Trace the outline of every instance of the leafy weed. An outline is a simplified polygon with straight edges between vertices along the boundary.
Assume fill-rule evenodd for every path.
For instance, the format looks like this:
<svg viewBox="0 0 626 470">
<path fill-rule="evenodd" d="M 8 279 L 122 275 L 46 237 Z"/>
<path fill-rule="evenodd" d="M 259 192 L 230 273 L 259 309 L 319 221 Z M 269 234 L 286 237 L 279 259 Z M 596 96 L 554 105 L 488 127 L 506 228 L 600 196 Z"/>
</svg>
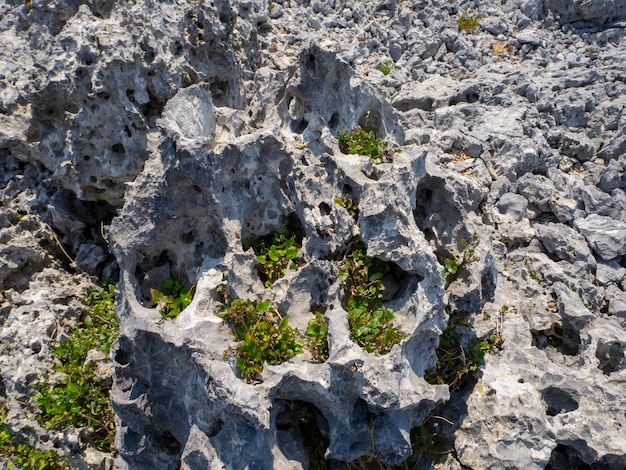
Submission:
<svg viewBox="0 0 626 470">
<path fill-rule="evenodd" d="M 86 300 L 88 312 L 81 325 L 75 329 L 70 340 L 62 343 L 51 350 L 59 360 L 56 370 L 65 375 L 59 383 L 44 383 L 36 397 L 41 411 L 36 417 L 46 428 L 62 430 L 70 426 L 91 428 L 94 443 L 99 450 L 112 451 L 115 432 L 114 414 L 109 403 L 110 384 L 103 382 L 86 360 L 88 352 L 97 348 L 108 355 L 111 343 L 118 334 L 119 329 L 114 309 L 115 285 L 108 285 L 99 290 L 91 291 Z"/>
<path fill-rule="evenodd" d="M 346 193 L 339 198 L 334 199 L 334 203 L 344 208 L 355 221 L 358 220 L 359 214 L 358 204 L 356 204 Z"/>
<path fill-rule="evenodd" d="M 16 465 L 25 469 L 42 470 L 64 470 L 68 468 L 67 464 L 53 451 L 43 451 L 17 442 L 7 427 L 3 424 L 6 419 L 6 415 L 0 415 L 0 455 L 8 459 L 7 466 L 9 469 Z"/>
<path fill-rule="evenodd" d="M 303 352 L 301 343 L 297 339 L 299 335 L 297 330 L 289 326 L 287 317 L 282 317 L 276 309 L 270 306 L 270 301 L 253 302 L 249 300 L 236 299 L 227 302 L 223 311 L 220 315 L 229 326 L 239 344 L 236 348 L 230 348 L 226 351 L 226 355 L 233 354 L 237 357 L 236 362 L 239 369 L 245 377 L 250 379 L 262 372 L 265 363 L 272 365 L 280 364 Z"/>
<path fill-rule="evenodd" d="M 357 127 L 348 132 L 344 129 L 340 130 L 338 134 L 339 146 L 340 150 L 345 154 L 351 154 L 362 155 L 370 157 L 375 164 L 392 162 L 392 158 L 391 154 L 388 150 L 388 143 L 376 138 L 373 131 L 368 132 L 360 127 Z"/>
<path fill-rule="evenodd" d="M 324 363 L 328 358 L 329 354 L 328 337 L 328 326 L 322 312 L 315 312 L 315 316 L 309 322 L 306 329 L 307 343 L 307 347 L 311 352 L 315 358 Z"/>
<path fill-rule="evenodd" d="M 160 308 L 160 313 L 164 319 L 175 319 L 183 310 L 189 306 L 193 298 L 193 288 L 189 288 L 183 287 L 181 283 L 171 278 L 164 281 L 164 286 L 162 291 L 151 289 L 151 295 L 153 300 Z"/>
<path fill-rule="evenodd" d="M 394 316 L 392 311 L 382 306 L 383 290 L 382 278 L 389 270 L 388 266 L 381 261 L 367 257 L 363 243 L 359 242 L 345 259 L 340 269 L 339 280 L 345 284 L 346 296 L 346 307 L 352 340 L 371 353 L 380 354 L 387 354 L 393 346 L 405 338 L 406 334 L 392 324 Z"/>
<path fill-rule="evenodd" d="M 479 235 L 474 234 L 471 242 L 469 243 L 464 239 L 461 240 L 461 244 L 465 248 L 460 258 L 448 258 L 444 260 L 444 269 L 442 275 L 446 286 L 452 283 L 458 276 L 460 269 L 469 264 L 478 260 L 478 258 L 475 254 L 475 248 L 480 241 Z"/>
<path fill-rule="evenodd" d="M 276 233 L 256 238 L 246 244 L 245 249 L 252 247 L 256 255 L 256 258 L 259 265 L 259 274 L 266 287 L 270 287 L 279 279 L 283 277 L 288 269 L 296 270 L 300 262 L 298 255 L 301 245 L 297 243 L 295 234 L 287 238 L 285 234 Z"/>
</svg>

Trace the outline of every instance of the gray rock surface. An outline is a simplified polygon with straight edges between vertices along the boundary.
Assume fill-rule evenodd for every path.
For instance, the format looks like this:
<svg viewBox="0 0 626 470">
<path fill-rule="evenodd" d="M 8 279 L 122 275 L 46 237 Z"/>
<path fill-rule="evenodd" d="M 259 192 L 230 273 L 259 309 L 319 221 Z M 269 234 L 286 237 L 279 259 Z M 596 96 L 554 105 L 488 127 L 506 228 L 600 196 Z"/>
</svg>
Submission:
<svg viewBox="0 0 626 470">
<path fill-rule="evenodd" d="M 626 254 L 626 223 L 612 218 L 595 214 L 591 214 L 583 219 L 576 219 L 575 225 L 579 232 L 584 235 L 593 250 L 601 257 L 606 260 L 610 260 L 617 257 Z"/>
<path fill-rule="evenodd" d="M 8 411 L 6 425 L 25 443 L 70 457 L 76 468 L 306 468 L 314 465 L 293 402 L 305 403 L 331 466 L 372 454 L 392 466 L 409 457 L 420 468 L 601 468 L 626 468 L 626 358 L 626 87 L 624 80 L 626 5 L 623 0 L 514 0 L 489 5 L 462 1 L 225 1 L 11 1 L 0 4 L 0 407 Z M 47 431 L 33 420 L 38 380 L 54 369 L 49 345 L 69 332 L 82 312 L 81 298 L 97 276 L 118 281 L 121 335 L 110 354 L 115 368 L 112 401 L 118 418 L 117 455 L 98 454 L 81 441 L 85 430 Z M 330 359 L 319 364 L 307 352 L 277 366 L 266 366 L 257 383 L 243 381 L 225 350 L 236 344 L 220 317 L 220 284 L 231 297 L 272 300 L 291 325 L 304 330 L 313 305 L 324 306 L 330 341 Z M 355 234 L 364 241 L 369 255 L 394 265 L 395 279 L 385 279 L 385 302 L 408 337 L 384 356 L 367 353 L 350 339 L 338 268 Z M 462 311 L 468 317 L 456 328 L 465 352 L 495 335 L 505 341 L 486 353 L 484 363 L 453 387 L 427 383 L 427 371 L 435 365 L 438 341 L 448 322 L 454 325 Z M 243 249 L 247 240 L 288 226 L 301 231 L 303 264 L 267 289 L 258 277 L 254 252 Z M 338 132 L 358 125 L 388 142 L 393 161 L 376 165 L 367 157 L 341 153 Z M 171 276 L 196 289 L 192 303 L 175 321 L 163 321 L 149 294 Z M 413 428 L 428 429 L 442 445 L 435 453 L 422 452 L 410 433 Z M 348 193 L 359 206 L 358 221 L 333 200 Z M 473 35 L 458 29 L 458 18 L 464 12 L 480 19 Z M 445 285 L 441 273 L 453 258 L 461 266 Z"/>
</svg>

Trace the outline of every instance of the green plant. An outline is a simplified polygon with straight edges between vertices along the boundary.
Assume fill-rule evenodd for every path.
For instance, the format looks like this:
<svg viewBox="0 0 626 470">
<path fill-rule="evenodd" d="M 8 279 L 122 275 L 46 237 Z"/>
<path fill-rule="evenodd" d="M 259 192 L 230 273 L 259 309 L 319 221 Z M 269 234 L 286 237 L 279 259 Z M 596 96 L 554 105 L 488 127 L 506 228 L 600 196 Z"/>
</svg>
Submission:
<svg viewBox="0 0 626 470">
<path fill-rule="evenodd" d="M 16 465 L 28 470 L 63 470 L 68 468 L 67 464 L 53 451 L 43 451 L 17 442 L 9 430 L 4 424 L 7 415 L 0 415 L 0 455 L 8 459 L 7 468 L 12 468 Z"/>
<path fill-rule="evenodd" d="M 354 154 L 367 156 L 371 158 L 375 164 L 390 162 L 392 159 L 391 154 L 387 149 L 389 144 L 381 140 L 376 138 L 373 131 L 368 132 L 360 127 L 357 127 L 348 132 L 344 129 L 340 130 L 338 134 L 339 148 L 345 154 Z"/>
<path fill-rule="evenodd" d="M 174 319 L 186 308 L 190 305 L 193 297 L 193 288 L 189 288 L 183 287 L 181 283 L 171 278 L 164 281 L 163 291 L 151 289 L 151 295 L 153 300 L 160 308 L 160 313 L 164 319 Z"/>
<path fill-rule="evenodd" d="M 358 204 L 356 204 L 346 193 L 339 198 L 335 198 L 334 203 L 344 208 L 354 220 L 358 220 L 359 212 Z"/>
<path fill-rule="evenodd" d="M 358 241 L 355 246 L 345 259 L 340 269 L 339 280 L 345 284 L 346 299 L 345 306 L 348 313 L 348 321 L 352 340 L 371 353 L 382 354 L 387 354 L 393 346 L 405 338 L 406 334 L 391 324 L 395 315 L 392 311 L 382 306 L 382 302 L 384 286 L 382 282 L 383 276 L 389 271 L 389 267 L 382 261 L 370 258 L 366 254 L 364 245 Z"/>
<path fill-rule="evenodd" d="M 481 15 L 474 15 L 470 14 L 468 10 L 465 9 L 459 13 L 457 20 L 458 28 L 462 31 L 468 34 L 472 34 L 479 26 L 479 22 L 482 17 Z"/>
<path fill-rule="evenodd" d="M 306 331 L 307 339 L 307 346 L 315 358 L 324 363 L 328 358 L 329 353 L 328 338 L 328 326 L 325 320 L 323 313 L 319 312 L 316 312 L 314 317 L 308 323 Z"/>
<path fill-rule="evenodd" d="M 477 370 L 484 362 L 485 353 L 496 349 L 500 350 L 504 341 L 502 334 L 502 317 L 509 308 L 504 305 L 500 311 L 499 322 L 496 326 L 496 332 L 483 339 L 476 339 L 463 346 L 463 332 L 469 328 L 469 313 L 456 311 L 451 313 L 447 326 L 440 338 L 437 354 L 438 360 L 435 368 L 426 372 L 425 379 L 432 384 L 447 384 L 452 391 L 458 389 L 469 374 Z M 487 312 L 483 312 L 483 318 L 486 320 L 492 317 Z"/>
<path fill-rule="evenodd" d="M 288 269 L 297 270 L 299 262 L 298 255 L 301 245 L 297 243 L 295 234 L 287 238 L 285 234 L 276 233 L 260 237 L 255 238 L 245 245 L 245 249 L 252 247 L 256 255 L 257 262 L 259 263 L 259 274 L 266 287 L 271 287 L 275 281 L 283 277 Z"/>
<path fill-rule="evenodd" d="M 85 302 L 88 307 L 88 312 L 81 324 L 73 331 L 71 339 L 60 344 L 51 350 L 59 360 L 56 370 L 64 375 L 58 383 L 44 383 L 36 397 L 41 411 L 35 418 L 47 428 L 64 429 L 70 426 L 91 428 L 94 443 L 99 450 L 112 451 L 115 432 L 114 415 L 109 402 L 110 385 L 106 383 L 99 377 L 86 360 L 88 352 L 97 348 L 108 355 L 111 343 L 119 331 L 116 315 L 114 309 L 115 286 L 108 285 L 99 290 L 94 290 L 89 293 Z"/>
<path fill-rule="evenodd" d="M 426 422 L 418 427 L 411 430 L 411 441 L 414 452 L 418 458 L 423 454 L 440 455 L 444 455 L 452 452 L 449 442 L 437 433 L 432 431 Z"/>
<path fill-rule="evenodd" d="M 445 283 L 448 285 L 454 281 L 457 277 L 461 268 L 473 262 L 478 260 L 478 258 L 475 254 L 475 248 L 480 240 L 479 235 L 474 234 L 471 243 L 468 243 L 466 239 L 462 239 L 461 243 L 464 248 L 464 250 L 460 258 L 450 258 L 444 259 L 444 269 L 442 275 Z"/>
<path fill-rule="evenodd" d="M 425 378 L 430 384 L 446 384 L 450 387 L 451 391 L 459 388 L 465 377 L 472 372 L 476 371 L 484 362 L 484 350 L 476 344 L 468 347 L 464 347 L 462 342 L 463 334 L 463 329 L 468 328 L 469 324 L 467 318 L 469 313 L 455 311 L 450 314 L 448 325 L 439 339 L 439 345 L 437 349 L 437 359 L 436 369 L 427 371 Z"/>
<path fill-rule="evenodd" d="M 394 68 L 395 70 L 395 65 L 393 61 L 391 60 L 387 60 L 383 62 L 380 62 L 376 68 L 379 71 L 385 75 L 388 75 Z"/>
<path fill-rule="evenodd" d="M 223 311 L 220 315 L 232 330 L 236 340 L 240 342 L 236 349 L 230 348 L 226 351 L 226 355 L 234 353 L 237 357 L 236 363 L 243 375 L 249 378 L 262 372 L 264 363 L 275 365 L 285 362 L 298 354 L 302 353 L 302 345 L 296 340 L 299 335 L 297 330 L 289 326 L 287 317 L 282 317 L 276 309 L 270 306 L 270 301 L 253 302 L 249 300 L 235 299 L 226 303 Z"/>
<path fill-rule="evenodd" d="M 494 333 L 490 334 L 485 340 L 478 342 L 478 347 L 480 347 L 483 351 L 487 351 L 495 349 L 501 350 L 504 343 L 503 332 L 503 318 L 505 314 L 509 309 L 508 305 L 503 305 L 500 310 L 495 329 Z M 483 318 L 487 320 L 491 318 L 491 316 L 486 310 L 483 314 Z"/>
</svg>

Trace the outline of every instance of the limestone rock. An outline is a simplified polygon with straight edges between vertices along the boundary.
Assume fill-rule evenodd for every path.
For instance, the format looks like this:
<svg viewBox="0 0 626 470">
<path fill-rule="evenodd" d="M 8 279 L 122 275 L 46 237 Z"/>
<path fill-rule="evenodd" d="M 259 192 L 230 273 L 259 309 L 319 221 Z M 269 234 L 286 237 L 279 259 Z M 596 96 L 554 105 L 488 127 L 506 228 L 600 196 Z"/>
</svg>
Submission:
<svg viewBox="0 0 626 470">
<path fill-rule="evenodd" d="M 585 237 L 593 250 L 601 257 L 606 260 L 610 260 L 618 256 L 626 254 L 626 223 L 608 217 L 595 214 L 591 214 L 583 219 L 577 219 L 574 223 L 579 232 Z"/>
<path fill-rule="evenodd" d="M 595 263 L 585 239 L 573 229 L 563 224 L 557 224 L 549 223 L 547 224 L 538 224 L 535 226 L 537 238 L 542 242 L 548 252 L 556 256 L 560 259 L 566 260 L 571 262 L 582 261 L 593 267 Z"/>
<path fill-rule="evenodd" d="M 68 335 L 84 309 L 80 299 L 96 276 L 118 281 L 121 333 L 111 353 L 114 364 L 112 398 L 118 419 L 116 468 L 308 468 L 323 457 L 347 462 L 372 453 L 387 463 L 424 468 L 626 468 L 624 271 L 626 254 L 626 162 L 625 11 L 624 0 L 483 2 L 470 5 L 446 2 L 253 0 L 249 1 L 13 1 L 0 3 L 0 408 L 7 410 L 7 426 L 24 442 L 45 450 L 55 448 L 77 468 L 111 467 L 113 458 L 83 444 L 89 430 L 47 431 L 35 421 L 37 383 L 55 370 L 50 345 Z M 316 362 L 309 351 L 265 369 L 256 382 L 243 380 L 232 357 L 223 354 L 237 344 L 218 314 L 223 308 L 222 291 L 232 298 L 268 300 L 302 333 L 318 307 L 329 327 L 330 358 Z M 407 337 L 384 356 L 367 353 L 351 339 L 340 267 L 356 236 L 363 240 L 369 256 L 387 264 L 382 301 Z M 302 263 L 268 288 L 261 280 L 250 239 L 287 228 L 297 233 Z M 174 320 L 163 320 L 150 294 L 172 276 L 194 290 L 193 302 Z M 363 155 L 345 155 L 339 147 L 339 133 L 359 126 L 387 144 L 379 163 Z M 452 333 L 462 347 L 452 362 L 464 371 L 449 387 L 438 383 L 437 344 L 442 366 Z M 109 380 L 111 363 L 93 352 L 89 360 Z M 474 33 L 458 28 L 462 14 L 478 17 Z M 329 443 L 312 456 L 305 449 L 312 440 Z M 359 214 L 334 201 L 349 195 Z"/>
</svg>

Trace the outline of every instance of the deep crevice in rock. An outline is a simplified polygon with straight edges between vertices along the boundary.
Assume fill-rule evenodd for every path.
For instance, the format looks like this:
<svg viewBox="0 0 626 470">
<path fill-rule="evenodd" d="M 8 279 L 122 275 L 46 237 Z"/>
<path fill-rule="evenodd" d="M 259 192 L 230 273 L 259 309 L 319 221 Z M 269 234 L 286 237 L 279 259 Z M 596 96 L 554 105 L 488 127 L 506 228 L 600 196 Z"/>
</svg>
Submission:
<svg viewBox="0 0 626 470">
<path fill-rule="evenodd" d="M 549 329 L 537 331 L 531 330 L 533 341 L 532 345 L 542 350 L 550 347 L 563 354 L 570 356 L 574 356 L 579 353 L 580 345 L 580 336 L 571 325 L 564 320 L 561 324 L 557 323 L 553 324 Z"/>
</svg>

